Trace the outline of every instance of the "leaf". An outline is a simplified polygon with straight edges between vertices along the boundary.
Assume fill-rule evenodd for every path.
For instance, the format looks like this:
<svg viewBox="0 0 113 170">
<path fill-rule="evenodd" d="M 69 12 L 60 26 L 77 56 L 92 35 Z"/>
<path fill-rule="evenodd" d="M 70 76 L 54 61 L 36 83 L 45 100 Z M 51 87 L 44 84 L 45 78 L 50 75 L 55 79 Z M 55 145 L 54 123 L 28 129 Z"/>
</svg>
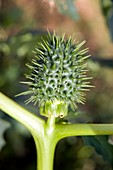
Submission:
<svg viewBox="0 0 113 170">
<path fill-rule="evenodd" d="M 113 166 L 113 147 L 112 145 L 108 143 L 108 136 L 86 136 L 88 137 L 83 137 L 84 142 L 88 145 L 90 145 L 94 147 L 97 153 L 102 155 L 103 159 L 108 162 Z"/>
<path fill-rule="evenodd" d="M 101 3 L 103 12 L 106 17 L 107 17 L 111 16 L 109 15 L 112 14 L 113 6 L 113 2 L 111 0 L 107 0 L 106 2 L 106 0 L 102 0 Z"/>
<path fill-rule="evenodd" d="M 4 132 L 10 127 L 10 123 L 2 119 L 0 119 L 0 151 L 5 144 L 6 143 L 4 137 Z"/>
<path fill-rule="evenodd" d="M 1 22 L 0 25 L 5 28 L 6 27 L 10 26 L 14 24 L 19 21 L 19 20 L 21 17 L 23 13 L 21 9 L 16 7 L 14 8 L 1 10 L 0 13 Z"/>
<path fill-rule="evenodd" d="M 79 151 L 77 153 L 76 157 L 79 159 L 86 159 L 90 157 L 94 152 L 94 148 L 88 145 L 81 147 Z"/>
<path fill-rule="evenodd" d="M 32 55 L 33 57 L 33 53 L 34 45 L 35 47 L 37 43 L 37 47 L 39 47 L 39 43 L 38 45 L 37 42 L 41 42 L 42 41 L 41 37 L 43 37 L 43 39 L 47 39 L 46 36 L 47 32 L 42 31 L 38 30 L 24 30 L 19 32 L 18 33 L 18 34 L 13 35 L 9 37 L 8 38 L 8 39 L 1 41 L 0 42 L 0 52 L 3 52 L 3 54 L 7 55 L 5 56 L 9 55 L 13 58 L 14 57 L 15 59 L 15 56 L 19 57 L 20 60 L 20 57 L 23 58 L 27 56 L 31 57 Z"/>
<path fill-rule="evenodd" d="M 79 15 L 78 15 L 76 7 L 74 3 L 74 0 L 67 0 L 63 1 L 59 0 L 57 0 L 55 1 L 58 8 L 59 12 L 65 15 L 66 15 L 70 16 L 73 20 L 77 20 L 79 17 Z"/>
</svg>

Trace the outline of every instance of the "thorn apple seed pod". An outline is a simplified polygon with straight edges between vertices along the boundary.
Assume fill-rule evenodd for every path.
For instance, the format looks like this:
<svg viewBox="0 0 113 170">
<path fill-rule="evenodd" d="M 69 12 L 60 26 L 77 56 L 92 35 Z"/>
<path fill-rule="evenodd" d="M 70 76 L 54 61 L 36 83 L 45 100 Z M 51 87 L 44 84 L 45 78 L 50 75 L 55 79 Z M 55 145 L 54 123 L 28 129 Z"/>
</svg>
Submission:
<svg viewBox="0 0 113 170">
<path fill-rule="evenodd" d="M 23 83 L 29 86 L 29 87 L 28 91 L 21 93 L 21 95 L 25 95 L 29 94 L 32 96 L 25 102 L 30 103 L 28 102 L 33 102 L 36 104 L 38 101 L 40 108 L 40 114 L 45 115 L 43 116 L 50 117 L 48 116 L 53 115 L 56 117 L 61 116 L 59 117 L 63 117 L 67 115 L 68 109 L 68 105 L 74 105 L 75 108 L 77 103 L 82 103 L 82 105 L 85 101 L 85 91 L 88 91 L 91 86 L 89 81 L 90 77 L 87 77 L 86 73 L 87 71 L 86 66 L 87 68 L 86 60 L 89 56 L 88 54 L 87 56 L 88 49 L 82 49 L 80 48 L 84 45 L 85 41 L 84 41 L 79 44 L 74 42 L 72 38 L 71 37 L 67 40 L 64 39 L 64 35 L 60 37 L 55 34 L 55 33 L 51 35 L 52 34 L 48 33 L 48 41 L 43 40 L 43 42 L 39 43 L 40 47 L 35 49 L 35 59 L 31 59 L 31 64 L 27 64 L 27 68 L 28 67 L 30 71 L 29 75 L 25 75 L 28 81 L 24 82 Z"/>
</svg>

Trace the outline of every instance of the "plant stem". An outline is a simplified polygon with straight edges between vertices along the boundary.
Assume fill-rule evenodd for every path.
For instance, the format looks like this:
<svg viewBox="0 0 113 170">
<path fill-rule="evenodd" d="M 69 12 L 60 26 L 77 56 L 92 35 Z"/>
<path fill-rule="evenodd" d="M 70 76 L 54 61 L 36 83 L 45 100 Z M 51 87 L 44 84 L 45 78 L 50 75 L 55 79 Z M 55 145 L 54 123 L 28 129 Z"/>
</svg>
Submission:
<svg viewBox="0 0 113 170">
<path fill-rule="evenodd" d="M 46 123 L 45 121 L 44 121 L 20 106 L 12 100 L 5 96 L 4 94 L 0 93 L 0 109 L 6 113 L 10 116 L 18 121 L 24 125 L 31 133 L 34 139 L 36 145 L 37 155 L 38 155 L 37 158 L 38 163 L 37 166 L 37 170 L 53 170 L 53 164 L 54 154 L 55 148 L 57 141 L 54 137 L 54 130 L 55 120 L 54 116 L 49 117 Z"/>
<path fill-rule="evenodd" d="M 35 115 L 19 105 L 15 102 L 0 92 L 0 110 L 4 111 L 6 113 L 13 118 L 21 123 L 31 132 L 35 130 L 37 130 L 38 136 L 39 136 L 43 128 L 44 121 Z"/>
<path fill-rule="evenodd" d="M 55 126 L 55 118 L 52 114 L 49 118 L 48 116 L 47 125 L 46 123 L 46 128 L 51 132 L 52 132 Z"/>
<path fill-rule="evenodd" d="M 56 125 L 55 128 L 55 134 L 57 134 L 57 138 L 61 139 L 66 137 L 73 136 L 88 136 L 103 135 L 112 135 L 113 133 L 113 124 L 67 124 L 69 125 L 65 124 L 67 125 Z"/>
<path fill-rule="evenodd" d="M 37 134 L 36 130 L 35 133 L 33 135 L 36 146 L 37 154 L 37 170 L 53 170 L 53 166 L 54 158 L 55 148 L 58 140 L 54 138 L 54 130 L 55 120 L 54 116 L 50 116 L 52 117 L 48 118 L 47 123 L 45 123 L 45 125 L 42 137 L 40 138 L 38 138 L 36 132 Z"/>
<path fill-rule="evenodd" d="M 55 143 L 54 140 L 53 141 L 51 136 L 48 136 L 47 138 L 47 136 L 43 138 L 43 139 L 39 141 L 39 139 L 35 136 L 34 135 L 35 145 L 36 143 L 37 157 L 37 170 L 53 170 L 54 154 L 56 145 L 56 141 Z"/>
</svg>

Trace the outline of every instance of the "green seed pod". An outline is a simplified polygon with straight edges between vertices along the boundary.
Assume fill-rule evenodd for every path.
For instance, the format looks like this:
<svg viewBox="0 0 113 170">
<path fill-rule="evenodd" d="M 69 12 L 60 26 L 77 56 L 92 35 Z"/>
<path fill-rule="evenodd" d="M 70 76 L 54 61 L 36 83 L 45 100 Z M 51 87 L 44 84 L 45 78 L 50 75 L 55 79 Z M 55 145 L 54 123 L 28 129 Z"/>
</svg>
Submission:
<svg viewBox="0 0 113 170">
<path fill-rule="evenodd" d="M 87 73 L 85 60 L 90 56 L 85 54 L 88 52 L 88 49 L 82 49 L 80 48 L 84 45 L 85 41 L 84 41 L 79 44 L 74 42 L 72 38 L 71 37 L 67 40 L 64 39 L 64 34 L 61 38 L 54 33 L 52 36 L 49 32 L 48 35 L 48 41 L 43 40 L 43 42 L 39 43 L 40 47 L 40 49 L 36 48 L 35 51 L 35 59 L 33 59 L 32 58 L 30 66 L 28 63 L 27 65 L 30 70 L 30 74 L 25 76 L 29 81 L 23 83 L 28 85 L 29 86 L 29 90 L 25 92 L 21 93 L 21 95 L 25 95 L 30 94 L 31 96 L 27 101 L 27 103 L 32 102 L 37 103 L 38 101 L 40 108 L 40 114 L 44 115 L 48 117 L 53 114 L 56 117 L 60 116 L 61 117 L 66 116 L 68 111 L 68 104 L 72 105 L 76 108 L 76 103 L 82 103 L 82 105 L 85 101 L 85 96 L 84 91 L 86 91 L 91 87 L 89 81 L 88 81 L 90 78 L 86 76 L 86 71 Z"/>
</svg>

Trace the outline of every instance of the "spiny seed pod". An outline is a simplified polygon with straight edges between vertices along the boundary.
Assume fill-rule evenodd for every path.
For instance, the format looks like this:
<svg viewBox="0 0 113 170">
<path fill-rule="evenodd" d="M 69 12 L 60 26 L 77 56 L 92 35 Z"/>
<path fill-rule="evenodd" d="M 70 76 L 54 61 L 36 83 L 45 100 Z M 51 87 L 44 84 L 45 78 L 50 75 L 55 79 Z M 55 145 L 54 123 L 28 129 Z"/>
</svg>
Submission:
<svg viewBox="0 0 113 170">
<path fill-rule="evenodd" d="M 86 91 L 91 87 L 89 81 L 90 77 L 87 77 L 86 74 L 87 70 L 86 69 L 87 63 L 86 65 L 85 60 L 90 56 L 85 54 L 88 52 L 88 49 L 82 49 L 80 48 L 84 45 L 85 41 L 84 41 L 79 44 L 74 42 L 74 41 L 71 37 L 67 40 L 65 40 L 65 36 L 64 35 L 60 37 L 55 34 L 55 32 L 52 36 L 49 32 L 48 35 L 48 41 L 43 40 L 43 42 L 39 43 L 40 47 L 40 49 L 36 48 L 35 51 L 35 59 L 33 59 L 32 58 L 30 66 L 28 63 L 27 65 L 30 70 L 30 74 L 25 76 L 29 81 L 23 83 L 28 85 L 29 86 L 29 90 L 25 92 L 21 93 L 21 95 L 26 95 L 30 94 L 31 96 L 27 101 L 27 103 L 32 102 L 37 103 L 38 101 L 40 108 L 40 114 L 41 114 L 48 117 L 52 115 L 56 117 L 60 116 L 61 117 L 66 116 L 68 111 L 68 105 L 74 105 L 76 108 L 76 103 L 82 103 L 82 105 L 85 101 L 85 96 L 84 91 Z"/>
</svg>

